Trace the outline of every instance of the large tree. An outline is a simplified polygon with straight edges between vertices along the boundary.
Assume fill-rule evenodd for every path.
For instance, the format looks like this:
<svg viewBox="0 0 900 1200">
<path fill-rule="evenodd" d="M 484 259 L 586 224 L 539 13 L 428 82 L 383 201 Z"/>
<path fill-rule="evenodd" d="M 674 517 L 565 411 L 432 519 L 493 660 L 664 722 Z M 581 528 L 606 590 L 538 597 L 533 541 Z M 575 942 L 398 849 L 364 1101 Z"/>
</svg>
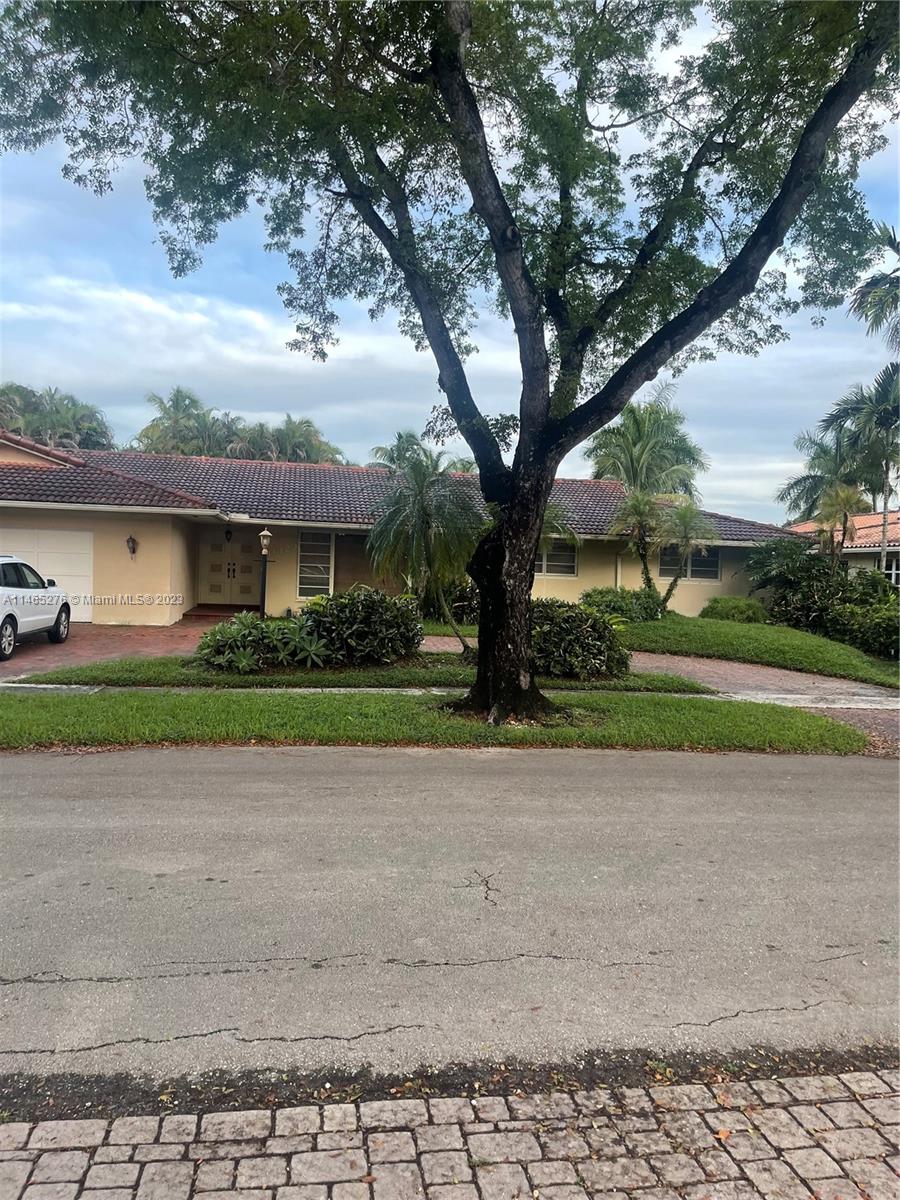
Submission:
<svg viewBox="0 0 900 1200">
<path fill-rule="evenodd" d="M 365 300 L 375 316 L 393 308 L 417 347 L 430 347 L 452 417 L 478 464 L 482 494 L 497 516 L 468 564 L 480 592 L 479 664 L 471 702 L 496 720 L 542 707 L 532 668 L 528 605 L 543 515 L 556 467 L 570 450 L 612 420 L 657 372 L 724 347 L 752 352 L 782 335 L 779 318 L 798 304 L 787 288 L 786 265 L 798 271 L 805 303 L 836 304 L 853 282 L 870 230 L 854 180 L 861 160 L 884 144 L 877 122 L 890 95 L 897 13 L 891 0 L 710 0 L 703 11 L 715 29 L 668 74 L 662 67 L 694 17 L 692 0 L 589 0 L 417 3 L 268 0 L 162 0 L 158 3 L 12 0 L 1 21 L 7 59 L 3 83 L 5 145 L 27 150 L 62 136 L 69 146 L 68 176 L 102 192 L 117 161 L 139 155 L 146 165 L 148 193 L 176 272 L 188 270 L 221 224 L 258 199 L 268 215 L 271 245 L 286 251 L 296 279 L 281 289 L 297 320 L 297 346 L 323 357 L 335 334 L 341 299 Z M 465 365 L 476 315 L 490 299 L 511 320 L 521 368 L 515 453 L 505 461 L 496 423 L 479 408 Z"/>
</svg>

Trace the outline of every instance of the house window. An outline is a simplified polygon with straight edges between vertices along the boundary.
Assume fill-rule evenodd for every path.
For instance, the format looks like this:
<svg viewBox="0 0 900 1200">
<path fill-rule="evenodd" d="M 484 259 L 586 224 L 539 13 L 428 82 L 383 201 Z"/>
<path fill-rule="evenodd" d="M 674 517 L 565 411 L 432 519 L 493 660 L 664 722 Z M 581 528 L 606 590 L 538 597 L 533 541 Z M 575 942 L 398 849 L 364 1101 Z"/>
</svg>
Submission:
<svg viewBox="0 0 900 1200">
<path fill-rule="evenodd" d="M 887 558 L 885 569 L 885 575 L 891 584 L 900 588 L 900 557 Z"/>
<path fill-rule="evenodd" d="M 697 580 L 713 581 L 719 579 L 721 566 L 719 547 L 710 545 L 705 552 L 696 549 L 692 554 L 683 578 Z M 664 578 L 674 578 L 681 573 L 682 565 L 681 554 L 676 546 L 666 546 L 660 550 L 659 577 Z"/>
<path fill-rule="evenodd" d="M 554 539 L 545 547 L 539 549 L 536 555 L 534 567 L 536 575 L 548 575 L 573 576 L 577 575 L 577 554 L 575 546 L 562 539 Z"/>
<path fill-rule="evenodd" d="M 305 598 L 330 594 L 332 590 L 333 564 L 333 536 L 330 532 L 301 530 L 299 534 L 299 560 L 298 597 Z"/>
</svg>

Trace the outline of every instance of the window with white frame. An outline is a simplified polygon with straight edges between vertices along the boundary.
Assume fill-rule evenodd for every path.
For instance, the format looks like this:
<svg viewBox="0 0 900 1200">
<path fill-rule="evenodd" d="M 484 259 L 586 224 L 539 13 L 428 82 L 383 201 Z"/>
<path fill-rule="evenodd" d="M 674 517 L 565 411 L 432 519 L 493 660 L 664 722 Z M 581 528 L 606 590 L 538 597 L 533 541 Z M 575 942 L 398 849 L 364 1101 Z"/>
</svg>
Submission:
<svg viewBox="0 0 900 1200">
<path fill-rule="evenodd" d="M 321 595 L 329 595 L 332 589 L 333 563 L 333 534 L 327 531 L 301 530 L 299 534 L 299 561 L 298 594 L 299 598 L 309 598 Z"/>
<path fill-rule="evenodd" d="M 887 579 L 895 586 L 900 587 L 900 557 L 887 558 L 884 572 Z"/>
<path fill-rule="evenodd" d="M 683 578 L 687 579 L 712 581 L 720 579 L 721 568 L 719 546 L 709 546 L 704 551 L 697 549 L 690 556 Z M 664 546 L 660 552 L 659 574 L 661 578 L 674 578 L 682 573 L 682 556 L 677 546 Z"/>
<path fill-rule="evenodd" d="M 534 570 L 536 575 L 564 575 L 573 576 L 577 575 L 577 551 L 574 545 L 563 539 L 552 539 L 547 546 L 539 548 L 535 558 Z"/>
</svg>

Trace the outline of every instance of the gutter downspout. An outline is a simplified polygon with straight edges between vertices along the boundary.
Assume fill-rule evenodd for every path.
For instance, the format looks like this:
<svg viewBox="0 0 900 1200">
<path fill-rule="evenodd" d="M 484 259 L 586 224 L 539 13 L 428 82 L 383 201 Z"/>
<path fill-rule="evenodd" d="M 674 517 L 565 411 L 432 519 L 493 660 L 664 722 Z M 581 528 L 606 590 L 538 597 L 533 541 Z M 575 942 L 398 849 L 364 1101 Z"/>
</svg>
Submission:
<svg viewBox="0 0 900 1200">
<path fill-rule="evenodd" d="M 615 558 L 615 573 L 614 577 L 615 581 L 615 587 L 618 588 L 621 586 L 621 559 L 622 557 L 621 552 L 617 552 Z"/>
</svg>

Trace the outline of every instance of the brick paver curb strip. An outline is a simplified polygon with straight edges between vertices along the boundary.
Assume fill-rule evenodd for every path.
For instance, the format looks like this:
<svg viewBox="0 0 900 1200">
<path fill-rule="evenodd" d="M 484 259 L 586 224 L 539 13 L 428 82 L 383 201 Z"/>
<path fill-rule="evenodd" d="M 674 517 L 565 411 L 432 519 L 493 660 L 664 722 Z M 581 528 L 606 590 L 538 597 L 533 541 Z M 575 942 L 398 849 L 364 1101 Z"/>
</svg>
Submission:
<svg viewBox="0 0 900 1200">
<path fill-rule="evenodd" d="M 900 1070 L 709 1085 L 695 1084 L 520 1096 L 442 1097 L 191 1115 L 145 1116 L 0 1124 L 0 1200 L 225 1200 L 557 1200 L 900 1200 Z"/>
</svg>

